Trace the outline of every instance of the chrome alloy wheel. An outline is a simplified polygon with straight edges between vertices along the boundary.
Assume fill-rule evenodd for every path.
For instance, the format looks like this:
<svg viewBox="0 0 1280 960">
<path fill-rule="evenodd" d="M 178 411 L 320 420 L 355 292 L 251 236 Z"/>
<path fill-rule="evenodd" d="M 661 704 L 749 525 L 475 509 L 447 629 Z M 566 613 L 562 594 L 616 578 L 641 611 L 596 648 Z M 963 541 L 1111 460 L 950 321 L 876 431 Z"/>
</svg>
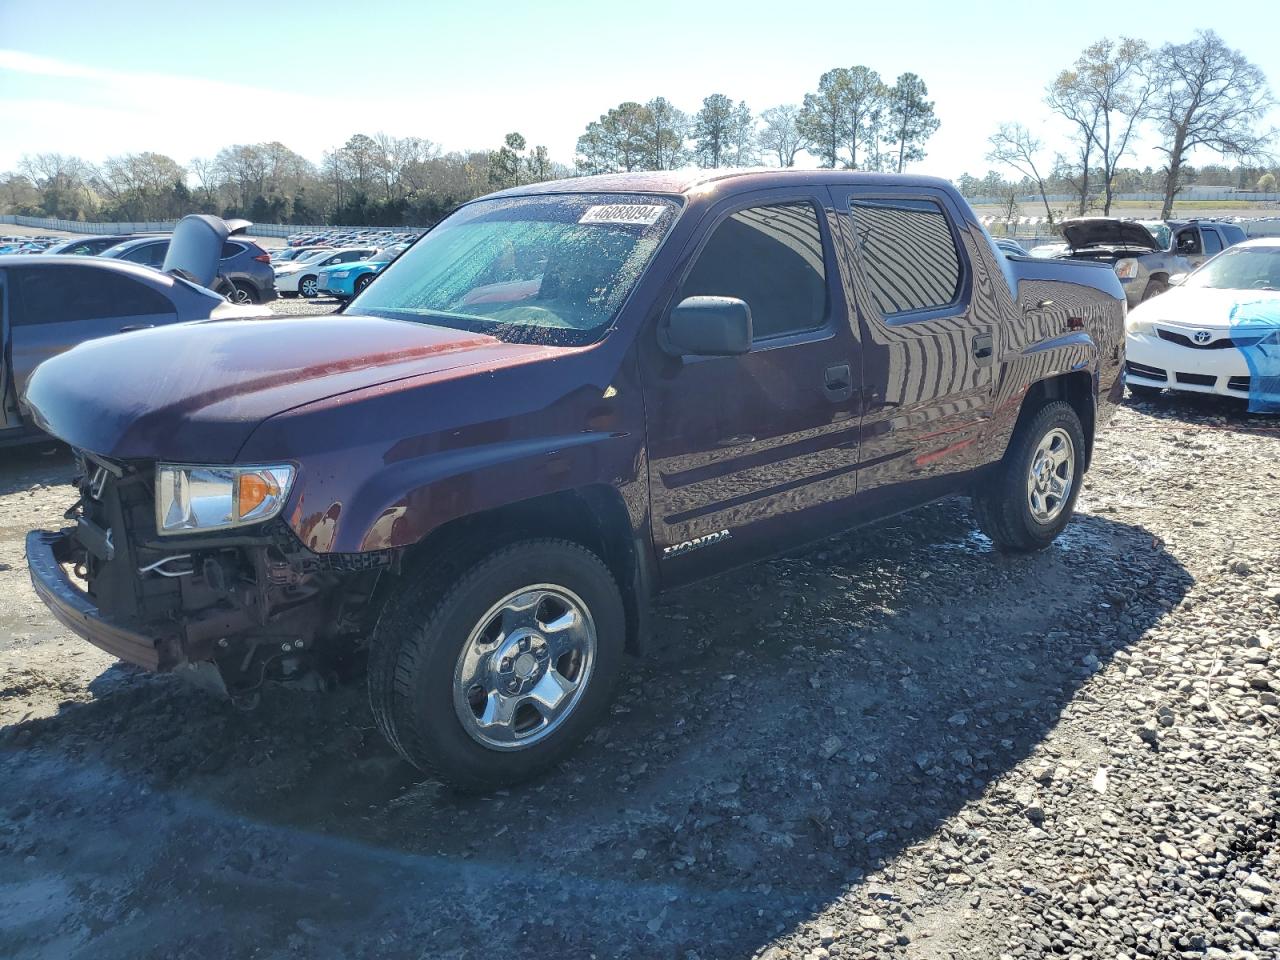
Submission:
<svg viewBox="0 0 1280 960">
<path fill-rule="evenodd" d="M 302 280 L 300 286 L 300 291 L 304 297 L 311 298 L 318 296 L 318 286 L 317 279 L 313 277 L 307 277 Z"/>
<path fill-rule="evenodd" d="M 1070 496 L 1075 475 L 1075 452 L 1072 440 L 1067 431 L 1061 428 L 1054 428 L 1041 439 L 1033 455 L 1027 481 L 1028 500 L 1033 519 L 1045 525 L 1055 520 L 1063 510 Z"/>
<path fill-rule="evenodd" d="M 487 748 L 505 751 L 519 750 L 540 742 L 561 726 L 577 706 L 590 680 L 596 652 L 596 632 L 593 620 L 583 601 L 569 589 L 547 583 L 521 588 L 494 604 L 480 619 L 463 646 L 455 670 L 453 689 L 454 710 L 467 734 Z"/>
</svg>

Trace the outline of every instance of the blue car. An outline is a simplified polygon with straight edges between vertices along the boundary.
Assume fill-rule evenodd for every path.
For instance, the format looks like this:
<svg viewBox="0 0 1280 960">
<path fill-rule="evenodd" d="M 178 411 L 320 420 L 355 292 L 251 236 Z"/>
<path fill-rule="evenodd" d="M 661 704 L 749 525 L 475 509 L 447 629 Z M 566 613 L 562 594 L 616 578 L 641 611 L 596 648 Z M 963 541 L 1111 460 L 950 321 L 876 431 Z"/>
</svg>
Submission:
<svg viewBox="0 0 1280 960">
<path fill-rule="evenodd" d="M 316 286 L 319 296 L 328 296 L 343 300 L 349 299 L 362 291 L 372 281 L 373 277 L 408 248 L 409 244 L 399 244 L 383 249 L 366 260 L 335 264 L 320 269 L 317 274 Z"/>
</svg>

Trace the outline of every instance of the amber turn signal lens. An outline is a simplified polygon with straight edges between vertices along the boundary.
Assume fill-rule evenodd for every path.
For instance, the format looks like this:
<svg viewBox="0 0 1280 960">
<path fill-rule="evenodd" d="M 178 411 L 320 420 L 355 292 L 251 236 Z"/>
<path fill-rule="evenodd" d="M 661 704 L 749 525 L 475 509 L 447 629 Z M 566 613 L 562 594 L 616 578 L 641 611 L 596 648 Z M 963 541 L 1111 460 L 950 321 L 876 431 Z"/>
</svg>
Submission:
<svg viewBox="0 0 1280 960">
<path fill-rule="evenodd" d="M 243 519 L 264 503 L 270 498 L 280 496 L 280 488 L 270 476 L 257 473 L 244 473 L 238 477 L 238 519 Z"/>
</svg>

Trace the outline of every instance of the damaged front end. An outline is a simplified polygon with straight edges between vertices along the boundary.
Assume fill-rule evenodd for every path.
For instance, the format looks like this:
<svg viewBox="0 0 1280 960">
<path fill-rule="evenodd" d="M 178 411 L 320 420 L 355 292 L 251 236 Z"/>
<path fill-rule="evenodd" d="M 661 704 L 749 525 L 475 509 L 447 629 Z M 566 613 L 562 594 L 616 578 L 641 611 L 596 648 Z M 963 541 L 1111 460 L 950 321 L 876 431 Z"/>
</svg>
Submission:
<svg viewBox="0 0 1280 960">
<path fill-rule="evenodd" d="M 56 532 L 34 531 L 27 538 L 28 560 L 35 591 L 63 624 L 112 655 L 155 671 L 181 671 L 220 687 L 236 699 L 253 698 L 266 681 L 324 690 L 358 665 L 373 622 L 374 601 L 382 576 L 398 567 L 399 555 L 393 551 L 347 554 L 317 554 L 304 547 L 281 519 L 220 532 L 159 536 L 156 530 L 155 463 L 114 461 L 88 453 L 77 453 L 79 501 L 65 514 L 75 525 Z"/>
</svg>

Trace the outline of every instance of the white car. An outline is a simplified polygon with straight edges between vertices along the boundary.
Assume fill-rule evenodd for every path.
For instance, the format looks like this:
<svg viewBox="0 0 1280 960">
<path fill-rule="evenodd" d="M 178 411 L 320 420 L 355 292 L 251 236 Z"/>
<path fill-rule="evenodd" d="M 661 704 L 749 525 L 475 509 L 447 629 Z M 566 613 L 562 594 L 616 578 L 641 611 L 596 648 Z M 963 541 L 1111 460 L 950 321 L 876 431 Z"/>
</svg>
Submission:
<svg viewBox="0 0 1280 960">
<path fill-rule="evenodd" d="M 1152 398 L 1165 389 L 1222 395 L 1258 402 L 1263 384 L 1251 382 L 1261 368 L 1269 379 L 1280 366 L 1280 237 L 1254 239 L 1230 247 L 1187 275 L 1171 277 L 1172 289 L 1133 308 L 1126 318 L 1126 383 L 1132 395 Z M 1280 398 L 1267 396 L 1264 401 L 1270 405 Z"/>
<path fill-rule="evenodd" d="M 319 268 L 329 265 L 363 260 L 377 252 L 377 247 L 348 247 L 338 249 L 326 248 L 274 266 L 276 291 L 284 296 L 299 295 L 305 298 L 315 298 L 318 294 L 316 283 Z"/>
</svg>

